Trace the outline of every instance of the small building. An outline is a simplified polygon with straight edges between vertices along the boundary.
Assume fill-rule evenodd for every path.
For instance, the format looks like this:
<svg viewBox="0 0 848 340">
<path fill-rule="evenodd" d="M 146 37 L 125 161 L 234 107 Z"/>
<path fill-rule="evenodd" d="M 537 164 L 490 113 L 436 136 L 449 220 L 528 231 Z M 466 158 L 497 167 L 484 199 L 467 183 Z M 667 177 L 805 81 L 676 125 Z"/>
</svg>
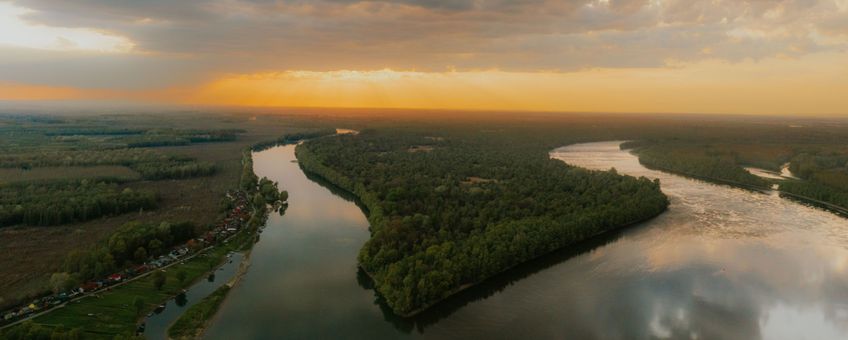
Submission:
<svg viewBox="0 0 848 340">
<path fill-rule="evenodd" d="M 83 284 L 82 284 L 80 288 L 82 291 L 87 292 L 95 290 L 100 287 L 99 286 L 97 283 L 93 282 L 87 282 Z"/>
</svg>

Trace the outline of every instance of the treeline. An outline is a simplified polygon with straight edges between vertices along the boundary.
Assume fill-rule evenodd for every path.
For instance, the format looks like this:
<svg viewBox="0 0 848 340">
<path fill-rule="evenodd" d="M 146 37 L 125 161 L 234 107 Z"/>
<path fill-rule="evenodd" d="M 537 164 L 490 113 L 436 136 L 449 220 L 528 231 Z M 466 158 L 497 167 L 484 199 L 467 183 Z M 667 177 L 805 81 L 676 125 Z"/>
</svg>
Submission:
<svg viewBox="0 0 848 340">
<path fill-rule="evenodd" d="M 145 163 L 132 164 L 128 167 L 140 173 L 144 179 L 152 180 L 173 179 L 182 179 L 213 175 L 217 170 L 215 163 L 205 162 L 201 162 L 190 161 L 186 162 Z"/>
<path fill-rule="evenodd" d="M 250 192 L 254 191 L 259 180 L 253 169 L 253 163 L 252 154 L 251 150 L 247 149 L 242 152 L 242 169 L 240 177 L 239 187 L 243 190 Z"/>
<path fill-rule="evenodd" d="M 779 171 L 782 165 L 788 162 L 791 174 L 802 180 L 778 180 L 781 191 L 848 208 L 848 154 L 842 145 L 820 144 L 809 136 L 802 138 L 786 136 L 784 142 L 755 143 L 730 140 L 708 143 L 709 140 L 680 142 L 680 140 L 640 140 L 622 144 L 622 149 L 635 149 L 642 164 L 648 167 L 706 179 L 713 179 L 737 185 L 767 188 L 773 181 L 761 178 L 746 171 L 741 165 L 749 165 Z"/>
<path fill-rule="evenodd" d="M 65 272 L 73 274 L 76 281 L 82 281 L 104 277 L 131 264 L 141 264 L 151 256 L 156 256 L 164 254 L 175 245 L 183 244 L 197 235 L 196 226 L 189 222 L 176 223 L 172 224 L 165 222 L 159 224 L 149 223 L 131 222 L 121 226 L 115 233 L 99 245 L 90 249 L 72 251 L 65 259 L 62 267 Z"/>
<path fill-rule="evenodd" d="M 261 142 L 253 144 L 251 148 L 254 151 L 260 151 L 280 145 L 295 143 L 299 141 L 336 134 L 336 130 L 331 128 L 327 128 L 294 133 L 288 133 L 276 139 Z"/>
<path fill-rule="evenodd" d="M 85 166 L 108 165 L 115 165 L 126 166 L 140 173 L 143 178 L 150 180 L 173 179 L 181 179 L 213 175 L 217 170 L 216 164 L 208 162 L 199 162 L 189 157 L 168 155 L 162 154 L 151 150 L 135 149 L 114 149 L 110 150 L 52 151 L 33 152 L 29 153 L 0 155 L 0 168 L 14 168 L 29 169 L 37 167 Z"/>
<path fill-rule="evenodd" d="M 41 183 L 23 183 L 0 186 L 0 227 L 21 224 L 35 226 L 57 225 L 85 221 L 101 217 L 136 211 L 153 209 L 157 207 L 158 197 L 156 193 L 144 190 L 121 189 L 117 183 L 95 180 L 72 180 Z"/>
<path fill-rule="evenodd" d="M 570 167 L 559 161 L 550 159 L 548 140 L 532 134 L 506 133 L 493 136 L 485 132 L 469 131 L 452 131 L 436 136 L 417 129 L 393 131 L 365 131 L 359 134 L 309 140 L 297 148 L 297 157 L 302 167 L 357 195 L 369 211 L 372 236 L 360 251 L 359 263 L 375 280 L 376 288 L 396 312 L 406 316 L 441 299 L 467 284 L 473 284 L 520 263 L 594 235 L 653 217 L 663 211 L 668 203 L 656 181 Z"/>
<path fill-rule="evenodd" d="M 793 181 L 789 180 L 781 183 L 779 187 L 781 191 L 797 195 L 806 197 L 836 205 L 844 208 L 848 208 L 848 192 L 840 190 L 817 183 L 813 182 Z"/>
<path fill-rule="evenodd" d="M 144 133 L 146 130 L 139 129 L 117 128 L 119 129 L 111 128 L 62 128 L 60 129 L 50 130 L 44 133 L 47 136 L 72 136 L 76 135 L 87 136 L 120 135 L 135 135 Z"/>
<path fill-rule="evenodd" d="M 810 180 L 839 189 L 839 190 L 848 191 L 848 153 L 844 154 L 838 153 L 831 151 L 820 151 L 815 153 L 811 152 L 807 152 L 801 153 L 793 158 L 790 162 L 789 169 L 794 175 L 803 179 Z"/>
<path fill-rule="evenodd" d="M 733 155 L 715 152 L 710 153 L 704 145 L 689 145 L 685 147 L 670 145 L 654 145 L 646 145 L 636 148 L 640 163 L 649 168 L 677 173 L 706 180 L 716 180 L 733 184 L 763 188 L 768 188 L 770 183 L 766 180 L 750 173 L 739 164 Z M 625 148 L 637 146 L 637 142 L 621 146 Z"/>
<path fill-rule="evenodd" d="M 119 165 L 126 166 L 139 163 L 155 162 L 187 161 L 191 158 L 166 155 L 152 150 L 136 149 L 113 149 L 111 150 L 43 150 L 24 153 L 16 153 L 0 154 L 0 168 L 48 167 L 69 166 Z"/>
<path fill-rule="evenodd" d="M 123 143 L 130 148 L 155 147 L 188 145 L 194 143 L 201 143 L 222 142 L 235 141 L 237 138 L 237 134 L 243 132 L 243 130 L 227 129 L 222 130 L 152 130 L 142 135 L 127 137 L 123 137 L 112 140 Z"/>
<path fill-rule="evenodd" d="M 242 169 L 239 186 L 243 190 L 249 193 L 254 194 L 253 201 L 254 206 L 258 208 L 264 208 L 264 204 L 273 204 L 279 202 L 286 202 L 288 198 L 288 192 L 284 190 L 280 191 L 278 188 L 278 183 L 272 181 L 265 177 L 260 178 L 254 173 L 252 154 L 251 148 L 243 151 L 242 160 Z"/>
<path fill-rule="evenodd" d="M 785 181 L 780 184 L 780 190 L 786 192 L 811 198 L 839 206 L 848 209 L 848 154 L 837 152 L 840 148 L 836 150 L 831 149 L 817 150 L 806 150 L 794 157 L 790 162 L 789 168 L 793 175 L 803 179 L 803 181 Z"/>
</svg>

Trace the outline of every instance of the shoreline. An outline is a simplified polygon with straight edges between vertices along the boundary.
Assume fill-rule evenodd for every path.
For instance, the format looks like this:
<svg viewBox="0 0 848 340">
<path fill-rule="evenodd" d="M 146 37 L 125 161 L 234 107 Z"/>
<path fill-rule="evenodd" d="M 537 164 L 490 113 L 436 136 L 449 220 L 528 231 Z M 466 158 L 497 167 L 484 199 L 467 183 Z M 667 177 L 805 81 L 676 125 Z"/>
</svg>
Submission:
<svg viewBox="0 0 848 340">
<path fill-rule="evenodd" d="M 250 259 L 253 246 L 251 246 L 245 253 L 240 264 L 237 272 L 231 280 L 224 284 L 229 286 L 230 288 L 223 300 L 219 305 L 214 314 L 209 317 L 197 331 L 196 336 L 201 339 L 205 334 L 205 333 L 215 320 L 216 321 L 219 315 L 220 306 L 227 302 L 230 298 L 229 293 L 241 283 L 242 278 L 246 275 L 251 263 Z"/>
<path fill-rule="evenodd" d="M 691 174 L 662 167 L 644 164 L 640 160 L 640 164 L 649 169 L 683 177 L 689 179 L 702 181 L 713 184 L 728 186 L 734 188 L 759 192 L 765 194 L 776 192 L 782 197 L 805 205 L 811 205 L 828 211 L 836 215 L 848 218 L 848 208 L 843 207 L 813 198 L 777 189 L 766 188 L 723 179 Z"/>
<path fill-rule="evenodd" d="M 490 276 L 478 281 L 461 285 L 449 291 L 443 297 L 416 309 L 406 313 L 399 313 L 392 308 L 394 314 L 407 319 L 412 318 L 466 290 L 473 288 L 526 264 L 567 248 L 585 243 L 612 233 L 619 232 L 639 225 L 645 223 L 658 217 L 667 211 L 667 207 L 655 215 L 654 215 L 641 220 L 626 224 L 622 226 L 591 235 L 585 238 L 543 253 L 508 267 Z M 373 275 L 361 265 L 357 265 L 369 278 L 372 282 L 376 282 Z M 379 293 L 375 288 L 374 290 Z"/>
<path fill-rule="evenodd" d="M 199 328 L 196 329 L 194 336 L 197 338 L 202 338 L 208 329 L 217 319 L 219 315 L 220 306 L 224 304 L 230 297 L 229 296 L 230 291 L 238 285 L 246 274 L 251 264 L 250 259 L 252 251 L 252 246 L 243 253 L 243 257 L 235 274 L 229 281 L 223 284 L 218 289 L 224 286 L 228 286 L 229 289 L 213 314 L 208 317 Z M 167 331 L 180 319 L 178 318 L 168 326 Z M 167 339 L 173 339 L 167 334 L 166 332 Z M 203 298 L 205 299 L 209 297 L 208 296 Z"/>
</svg>

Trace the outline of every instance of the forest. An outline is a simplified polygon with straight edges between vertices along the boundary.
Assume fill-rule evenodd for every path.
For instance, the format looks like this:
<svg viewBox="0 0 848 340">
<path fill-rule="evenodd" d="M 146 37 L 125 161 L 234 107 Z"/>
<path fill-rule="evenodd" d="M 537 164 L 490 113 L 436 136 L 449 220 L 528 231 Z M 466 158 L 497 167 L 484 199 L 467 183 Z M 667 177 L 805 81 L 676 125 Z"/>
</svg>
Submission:
<svg viewBox="0 0 848 340">
<path fill-rule="evenodd" d="M 0 187 L 0 227 L 21 224 L 32 226 L 40 226 L 57 225 L 84 221 L 110 215 L 154 209 L 158 206 L 158 194 L 148 190 L 133 190 L 129 188 L 121 188 L 118 183 L 84 179 L 82 180 L 69 180 L 44 183 L 17 183 Z"/>
<path fill-rule="evenodd" d="M 276 146 L 286 144 L 295 143 L 302 140 L 314 138 L 336 134 L 336 129 L 332 128 L 326 128 L 322 129 L 315 129 L 299 132 L 285 134 L 278 138 L 260 142 L 253 144 L 251 148 L 254 151 L 261 151 Z"/>
<path fill-rule="evenodd" d="M 73 251 L 63 261 L 63 271 L 71 274 L 75 283 L 91 279 L 103 277 L 130 264 L 144 263 L 149 257 L 161 255 L 176 245 L 183 244 L 197 235 L 197 226 L 189 222 L 173 223 L 163 222 L 158 224 L 131 222 L 121 226 L 107 239 L 97 246 L 90 249 Z"/>
<path fill-rule="evenodd" d="M 640 163 L 650 168 L 677 173 L 688 176 L 737 186 L 767 189 L 776 184 L 782 194 L 796 199 L 818 201 L 848 209 L 848 146 L 833 141 L 833 136 L 826 131 L 817 136 L 811 136 L 801 131 L 793 134 L 789 133 L 779 134 L 780 138 L 764 136 L 754 141 L 752 136 L 745 137 L 713 131 L 713 133 L 687 140 L 672 138 L 647 139 L 624 143 L 621 148 L 632 149 L 639 157 Z M 765 179 L 754 175 L 746 170 L 747 165 L 777 172 L 785 165 L 793 176 L 781 179 Z"/>
<path fill-rule="evenodd" d="M 649 168 L 676 173 L 692 177 L 717 180 L 744 186 L 763 188 L 769 187 L 769 181 L 752 174 L 744 169 L 733 154 L 713 149 L 706 145 L 695 145 L 683 147 L 676 145 L 668 145 L 660 144 L 638 148 L 639 162 Z M 634 144 L 623 144 L 623 148 L 634 147 Z"/>
<path fill-rule="evenodd" d="M 537 134 L 501 134 L 495 136 L 484 131 L 442 130 L 438 134 L 421 130 L 392 129 L 388 130 L 364 130 L 359 134 L 309 140 L 297 147 L 297 156 L 302 167 L 357 195 L 368 209 L 372 238 L 361 248 L 359 263 L 374 279 L 377 289 L 396 313 L 403 315 L 413 314 L 466 286 L 474 284 L 523 262 L 598 234 L 648 219 L 664 211 L 668 203 L 657 181 L 571 167 L 548 157 L 549 140 L 539 139 Z"/>
<path fill-rule="evenodd" d="M 217 169 L 213 163 L 207 162 L 199 162 L 189 157 L 162 154 L 149 149 L 136 149 L 91 150 L 67 151 L 57 151 L 51 150 L 36 152 L 0 155 L 0 168 L 18 168 L 25 172 L 35 167 L 88 166 L 109 165 L 119 165 L 128 167 L 136 171 L 145 179 L 153 180 L 189 178 L 214 174 Z"/>
</svg>

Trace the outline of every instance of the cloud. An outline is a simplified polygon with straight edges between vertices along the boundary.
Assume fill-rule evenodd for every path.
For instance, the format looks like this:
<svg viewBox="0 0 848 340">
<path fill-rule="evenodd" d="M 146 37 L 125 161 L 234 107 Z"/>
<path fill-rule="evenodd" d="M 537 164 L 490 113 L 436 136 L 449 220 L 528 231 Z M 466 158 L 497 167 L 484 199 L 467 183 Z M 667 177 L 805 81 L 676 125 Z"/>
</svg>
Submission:
<svg viewBox="0 0 848 340">
<path fill-rule="evenodd" d="M 169 85 L 176 76 L 194 80 L 219 74 L 291 70 L 331 71 L 344 69 L 365 70 L 393 69 L 427 71 L 461 70 L 548 71 L 565 72 L 590 68 L 664 67 L 679 62 L 693 62 L 710 59 L 732 61 L 773 57 L 794 57 L 825 51 L 845 51 L 848 44 L 848 7 L 844 0 L 529 0 L 412 0 L 388 1 L 328 0 L 202 0 L 198 1 L 16 0 L 13 4 L 32 10 L 22 17 L 31 24 L 92 29 L 128 39 L 133 45 L 133 53 L 144 56 L 132 64 L 110 63 L 137 68 L 145 72 L 122 71 L 126 77 L 98 77 L 104 82 L 77 80 L 97 87 L 111 79 L 121 86 L 152 86 L 158 80 Z M 84 62 L 78 68 L 58 70 L 64 85 L 72 85 Z M 9 61 L 0 62 L 0 78 L 9 76 Z M 16 81 L 24 81 L 26 69 L 17 68 Z M 18 60 L 14 65 L 43 66 Z M 163 72 L 156 72 L 155 63 L 161 63 Z M 147 74 L 168 73 L 159 78 Z M 114 59 L 130 60 L 134 58 L 123 56 Z M 90 64 L 102 58 L 92 56 Z"/>
</svg>

